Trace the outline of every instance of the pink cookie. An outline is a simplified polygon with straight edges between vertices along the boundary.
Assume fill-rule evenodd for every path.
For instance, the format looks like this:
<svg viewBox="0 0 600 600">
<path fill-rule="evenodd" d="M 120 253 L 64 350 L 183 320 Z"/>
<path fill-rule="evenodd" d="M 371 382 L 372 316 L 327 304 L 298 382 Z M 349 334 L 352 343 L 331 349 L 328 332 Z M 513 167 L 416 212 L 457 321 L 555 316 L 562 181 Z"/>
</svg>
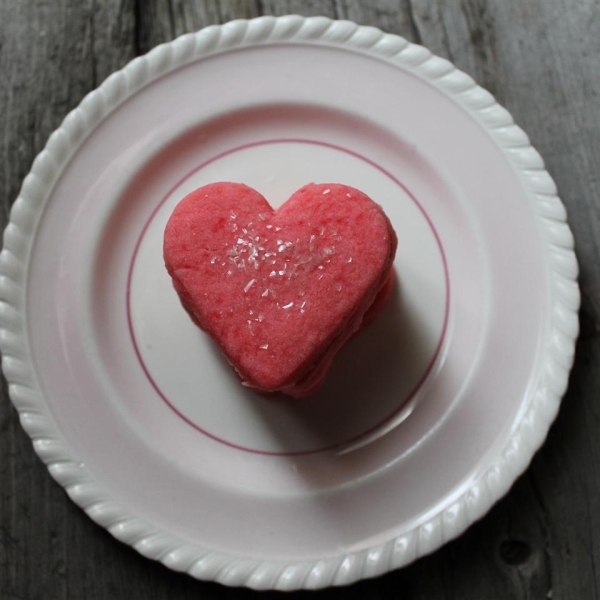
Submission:
<svg viewBox="0 0 600 600">
<path fill-rule="evenodd" d="M 164 241 L 165 264 L 183 305 L 194 321 L 214 339 L 246 385 L 262 392 L 280 391 L 299 397 L 314 392 L 322 383 L 335 355 L 352 334 L 376 315 L 386 302 L 392 287 L 391 270 L 396 248 L 396 236 L 383 210 L 362 192 L 341 184 L 310 184 L 300 189 L 275 212 L 261 194 L 244 185 L 235 183 L 215 183 L 198 189 L 182 200 L 175 209 L 166 227 Z"/>
</svg>

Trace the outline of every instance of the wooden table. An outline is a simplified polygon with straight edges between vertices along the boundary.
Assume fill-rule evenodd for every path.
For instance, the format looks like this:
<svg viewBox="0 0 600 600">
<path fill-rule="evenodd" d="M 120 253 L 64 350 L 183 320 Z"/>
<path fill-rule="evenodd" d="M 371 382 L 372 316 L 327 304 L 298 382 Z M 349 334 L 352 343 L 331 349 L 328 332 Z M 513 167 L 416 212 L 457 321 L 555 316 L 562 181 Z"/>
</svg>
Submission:
<svg viewBox="0 0 600 600">
<path fill-rule="evenodd" d="M 265 14 L 319 14 L 376 26 L 423 44 L 439 55 L 444 55 L 490 90 L 530 135 L 558 185 L 577 243 L 582 291 L 581 332 L 570 387 L 550 436 L 528 470 L 487 516 L 456 541 L 402 570 L 346 588 L 319 592 L 314 597 L 433 599 L 600 599 L 600 352 L 600 3 L 593 0 L 289 0 L 0 0 L 0 79 L 2 228 L 33 159 L 69 110 L 113 71 L 160 43 L 207 25 Z M 3 386 L 0 408 L 0 600 L 251 598 L 259 594 L 196 581 L 145 559 L 93 523 L 49 476 L 20 426 Z"/>
</svg>

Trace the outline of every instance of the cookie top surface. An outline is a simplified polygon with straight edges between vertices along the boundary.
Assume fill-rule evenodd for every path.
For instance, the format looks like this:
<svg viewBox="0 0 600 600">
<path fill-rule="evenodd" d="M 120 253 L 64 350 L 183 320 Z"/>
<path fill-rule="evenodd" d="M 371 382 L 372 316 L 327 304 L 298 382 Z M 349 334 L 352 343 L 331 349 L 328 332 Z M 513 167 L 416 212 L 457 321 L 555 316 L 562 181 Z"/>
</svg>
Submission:
<svg viewBox="0 0 600 600">
<path fill-rule="evenodd" d="M 306 374 L 320 353 L 338 336 L 357 311 L 366 311 L 389 272 L 396 247 L 395 234 L 381 207 L 360 191 L 340 184 L 310 184 L 300 189 L 275 212 L 262 195 L 241 183 L 216 183 L 202 187 L 185 197 L 174 210 L 165 230 L 164 258 L 182 302 L 196 321 L 221 347 L 228 359 L 248 384 L 267 390 L 281 389 Z"/>
</svg>

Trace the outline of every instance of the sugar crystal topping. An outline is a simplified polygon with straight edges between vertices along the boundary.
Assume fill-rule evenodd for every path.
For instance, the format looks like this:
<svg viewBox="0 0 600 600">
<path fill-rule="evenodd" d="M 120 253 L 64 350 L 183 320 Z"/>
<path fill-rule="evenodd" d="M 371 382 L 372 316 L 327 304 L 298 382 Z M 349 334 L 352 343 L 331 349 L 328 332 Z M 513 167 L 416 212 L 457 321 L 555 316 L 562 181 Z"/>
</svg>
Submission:
<svg viewBox="0 0 600 600">
<path fill-rule="evenodd" d="M 258 350 L 268 350 L 269 346 L 260 335 L 260 325 L 266 319 L 257 309 L 267 298 L 272 307 L 283 310 L 281 318 L 289 318 L 293 314 L 305 315 L 312 302 L 304 298 L 305 292 L 290 284 L 301 275 L 323 285 L 328 281 L 331 292 L 337 294 L 342 293 L 343 285 L 334 275 L 342 268 L 353 268 L 357 258 L 340 249 L 342 238 L 331 224 L 315 226 L 306 223 L 306 235 L 297 238 L 297 228 L 293 228 L 295 233 L 286 236 L 286 228 L 270 223 L 270 213 L 259 213 L 258 217 L 246 222 L 243 216 L 230 211 L 228 223 L 232 242 L 220 251 L 215 251 L 208 262 L 216 268 L 222 268 L 225 275 L 240 281 L 240 289 L 247 311 L 247 324 L 252 335 L 256 337 Z M 327 267 L 333 260 L 336 264 L 335 273 L 330 274 Z M 331 190 L 324 190 L 323 195 L 327 194 Z"/>
</svg>

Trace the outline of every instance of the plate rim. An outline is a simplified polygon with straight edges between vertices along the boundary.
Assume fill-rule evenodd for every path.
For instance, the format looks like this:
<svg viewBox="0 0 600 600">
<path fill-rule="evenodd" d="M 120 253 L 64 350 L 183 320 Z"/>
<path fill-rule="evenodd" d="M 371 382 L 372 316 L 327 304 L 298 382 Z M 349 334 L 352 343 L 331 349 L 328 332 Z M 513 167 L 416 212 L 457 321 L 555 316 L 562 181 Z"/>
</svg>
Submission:
<svg viewBox="0 0 600 600">
<path fill-rule="evenodd" d="M 575 342 L 579 332 L 578 313 L 580 298 L 574 242 L 555 184 L 529 138 L 491 94 L 447 60 L 399 36 L 344 20 L 287 15 L 278 17 L 267 16 L 213 25 L 158 46 L 114 73 L 67 115 L 35 160 L 12 207 L 0 255 L 0 347 L 3 373 L 9 385 L 9 397 L 18 411 L 21 424 L 32 440 L 34 448 L 55 480 L 64 487 L 70 498 L 117 539 L 134 547 L 140 554 L 200 579 L 256 589 L 297 590 L 342 585 L 397 569 L 442 546 L 480 518 L 505 494 L 541 446 L 558 411 L 574 359 Z M 521 419 L 494 461 L 446 510 L 438 511 L 417 527 L 378 546 L 325 558 L 288 562 L 228 555 L 186 543 L 132 514 L 101 488 L 61 435 L 38 384 L 30 349 L 27 324 L 27 279 L 30 257 L 38 224 L 58 177 L 85 139 L 112 110 L 148 84 L 171 71 L 191 62 L 229 50 L 277 43 L 312 44 L 338 47 L 373 56 L 427 81 L 468 112 L 491 137 L 519 177 L 538 222 L 549 275 L 549 329 L 546 345 L 540 349 L 541 376 Z"/>
</svg>

